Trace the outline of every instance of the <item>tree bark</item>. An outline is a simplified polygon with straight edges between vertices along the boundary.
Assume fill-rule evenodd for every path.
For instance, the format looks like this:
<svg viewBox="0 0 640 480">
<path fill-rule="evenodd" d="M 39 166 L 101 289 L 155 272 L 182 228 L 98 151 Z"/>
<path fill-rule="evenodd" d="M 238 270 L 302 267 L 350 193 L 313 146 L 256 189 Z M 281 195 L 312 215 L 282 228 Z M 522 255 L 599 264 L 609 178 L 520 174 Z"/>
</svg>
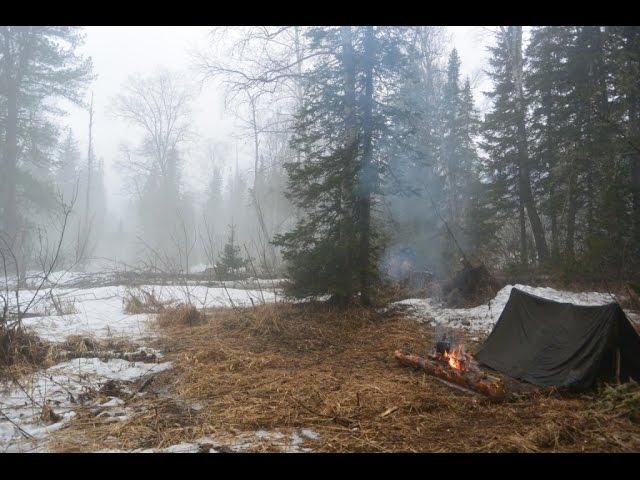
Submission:
<svg viewBox="0 0 640 480">
<path fill-rule="evenodd" d="M 636 262 L 640 262 L 640 151 L 636 148 L 631 151 L 631 170 L 630 179 L 632 199 L 632 242 L 635 252 L 634 258 Z M 628 97 L 628 105 L 630 130 L 631 138 L 636 145 L 640 145 L 640 76 L 636 75 L 635 79 L 632 83 Z M 635 46 L 636 52 L 640 46 L 640 34 L 635 27 L 627 27 L 628 40 L 628 47 L 631 51 Z M 638 72 L 640 60 L 636 58 L 635 62 L 630 60 L 628 66 L 628 71 L 633 72 Z"/>
<path fill-rule="evenodd" d="M 354 164 L 357 153 L 356 97 L 355 84 L 356 69 L 351 26 L 341 26 L 340 31 L 342 54 L 341 58 L 343 72 L 344 94 L 344 109 L 345 137 L 344 144 L 345 154 L 340 203 L 341 207 L 341 220 L 339 245 L 342 255 L 342 261 L 340 266 L 343 289 L 337 300 L 341 303 L 347 301 L 353 296 L 352 279 L 352 259 L 351 249 L 353 233 L 353 213 L 352 208 L 353 186 L 353 177 Z"/>
<path fill-rule="evenodd" d="M 574 242 L 576 217 L 578 205 L 577 204 L 576 179 L 576 174 L 573 170 L 573 161 L 569 174 L 568 193 L 567 228 L 565 250 L 565 256 L 570 263 L 573 263 L 575 259 L 575 253 Z"/>
<path fill-rule="evenodd" d="M 632 234 L 633 242 L 636 251 L 636 255 L 640 254 L 640 152 L 633 151 L 631 161 L 631 179 L 632 203 Z M 631 103 L 630 110 L 630 119 L 633 138 L 640 140 L 640 122 L 638 93 L 636 92 L 630 99 Z M 640 81 L 637 89 L 640 91 Z"/>
<path fill-rule="evenodd" d="M 372 193 L 375 182 L 372 157 L 373 153 L 373 127 L 372 123 L 373 97 L 373 67 L 375 43 L 374 31 L 372 26 L 366 26 L 365 30 L 364 47 L 364 66 L 365 84 L 363 116 L 363 158 L 360 175 L 359 217 L 360 237 L 360 280 L 361 304 L 368 307 L 371 303 L 370 292 L 371 283 L 370 274 L 371 267 L 370 263 L 371 257 L 371 211 Z"/>
<path fill-rule="evenodd" d="M 538 262 L 545 262 L 549 256 L 549 250 L 544 235 L 544 230 L 537 211 L 531 188 L 531 175 L 529 169 L 529 155 L 527 143 L 527 131 L 525 123 L 526 107 L 524 100 L 524 93 L 522 77 L 523 73 L 522 56 L 522 27 L 509 27 L 511 31 L 513 71 L 513 77 L 515 89 L 518 144 L 518 178 L 520 197 L 526 209 L 536 245 L 536 249 L 538 256 Z"/>
<path fill-rule="evenodd" d="M 251 190 L 251 197 L 259 224 L 267 246 L 271 259 L 272 264 L 275 265 L 276 259 L 276 255 L 274 247 L 270 242 L 270 237 L 267 226 L 265 222 L 264 217 L 258 198 L 259 164 L 259 134 L 256 111 L 255 98 L 248 93 L 250 103 L 252 118 L 252 128 L 254 148 L 254 172 L 253 187 Z"/>
<path fill-rule="evenodd" d="M 295 81 L 296 99 L 297 109 L 301 109 L 303 102 L 303 95 L 304 95 L 302 79 L 302 66 L 303 62 L 302 55 L 302 49 L 301 47 L 299 26 L 294 26 L 294 40 L 296 60 L 296 70 L 298 77 Z M 301 163 L 302 155 L 299 149 L 296 149 L 296 162 Z"/>
<path fill-rule="evenodd" d="M 545 262 L 549 255 L 548 248 L 545 238 L 543 226 L 536 208 L 531 186 L 527 135 L 525 122 L 526 108 L 524 99 L 523 82 L 522 37 L 522 26 L 509 27 L 511 31 L 513 70 L 513 76 L 515 88 L 518 142 L 517 140 L 518 158 L 518 178 L 520 195 L 527 212 L 534 237 L 539 263 Z"/>
<path fill-rule="evenodd" d="M 560 256 L 559 231 L 558 220 L 558 215 L 556 207 L 557 200 L 553 186 L 550 194 L 551 210 L 550 208 L 551 231 L 551 255 L 554 261 L 558 260 Z"/>
<path fill-rule="evenodd" d="M 592 192 L 601 181 L 598 174 L 598 163 L 604 163 L 607 155 L 611 154 L 608 132 L 602 123 L 602 118 L 608 118 L 608 98 L 604 60 L 602 32 L 600 26 L 584 26 L 584 33 L 587 37 L 589 52 L 589 59 L 590 90 L 594 97 L 595 107 L 597 111 L 595 116 L 591 113 L 592 118 L 590 122 L 595 130 L 595 134 L 591 140 L 590 154 L 585 157 L 586 183 L 587 191 Z M 596 230 L 596 213 L 597 202 L 592 194 L 586 197 L 587 207 L 587 235 L 592 235 Z"/>
<path fill-rule="evenodd" d="M 88 150 L 87 151 L 87 179 L 85 204 L 84 221 L 84 232 L 82 242 L 80 243 L 81 247 L 80 257 L 85 257 L 86 249 L 89 245 L 90 228 L 91 218 L 91 191 L 92 169 L 93 168 L 92 161 L 92 144 L 93 136 L 92 138 L 93 120 L 93 92 L 92 92 L 89 110 Z"/>
<path fill-rule="evenodd" d="M 14 84 L 8 86 L 6 103 L 7 113 L 5 124 L 4 164 L 6 196 L 4 205 L 5 211 L 5 229 L 9 235 L 17 235 L 19 229 L 18 222 L 16 180 L 17 182 L 18 128 L 18 106 L 17 101 L 18 87 Z"/>
<path fill-rule="evenodd" d="M 524 203 L 520 197 L 519 204 L 519 214 L 520 236 L 520 248 L 521 266 L 526 267 L 528 263 L 528 245 L 526 233 L 526 221 Z"/>
</svg>

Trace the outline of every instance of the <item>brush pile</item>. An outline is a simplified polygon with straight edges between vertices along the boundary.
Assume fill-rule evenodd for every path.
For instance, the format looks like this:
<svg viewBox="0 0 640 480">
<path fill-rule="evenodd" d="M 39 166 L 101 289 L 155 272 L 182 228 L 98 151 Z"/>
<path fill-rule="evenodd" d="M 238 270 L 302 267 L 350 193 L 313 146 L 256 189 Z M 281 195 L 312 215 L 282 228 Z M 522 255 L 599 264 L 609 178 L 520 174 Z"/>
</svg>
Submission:
<svg viewBox="0 0 640 480">
<path fill-rule="evenodd" d="M 637 423 L 640 423 L 640 387 L 637 382 L 631 380 L 620 385 L 604 385 L 595 400 L 595 409 L 605 412 L 611 413 L 619 417 L 626 417 Z"/>
<path fill-rule="evenodd" d="M 498 284 L 494 277 L 484 264 L 474 267 L 469 263 L 465 263 L 464 268 L 454 276 L 452 280 L 444 285 L 442 289 L 443 293 L 446 297 L 448 306 L 452 308 L 457 308 L 477 305 L 485 302 L 489 299 L 494 297 L 499 288 Z"/>
</svg>

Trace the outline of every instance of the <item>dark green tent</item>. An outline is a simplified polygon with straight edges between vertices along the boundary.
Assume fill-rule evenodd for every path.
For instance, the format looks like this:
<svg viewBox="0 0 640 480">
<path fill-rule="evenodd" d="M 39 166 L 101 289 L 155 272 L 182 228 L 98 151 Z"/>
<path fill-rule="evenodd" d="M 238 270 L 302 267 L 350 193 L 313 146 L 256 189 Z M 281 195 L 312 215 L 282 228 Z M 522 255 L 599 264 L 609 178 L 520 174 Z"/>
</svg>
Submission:
<svg viewBox="0 0 640 480">
<path fill-rule="evenodd" d="M 506 306 L 488 338 L 475 357 L 480 363 L 512 377 L 542 386 L 556 386 L 586 389 L 590 387 L 599 379 L 612 380 L 616 378 L 618 370 L 621 381 L 626 381 L 631 378 L 640 382 L 640 337 L 627 318 L 620 306 L 616 303 L 599 306 L 580 306 L 548 300 L 513 288 Z"/>
</svg>

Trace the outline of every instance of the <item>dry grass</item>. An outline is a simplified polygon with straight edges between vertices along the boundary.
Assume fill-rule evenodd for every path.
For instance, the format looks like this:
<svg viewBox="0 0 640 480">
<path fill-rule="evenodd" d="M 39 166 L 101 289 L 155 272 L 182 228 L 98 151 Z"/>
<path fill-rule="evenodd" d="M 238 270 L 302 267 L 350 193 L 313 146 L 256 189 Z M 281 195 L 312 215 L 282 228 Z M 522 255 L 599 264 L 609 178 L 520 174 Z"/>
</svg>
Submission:
<svg viewBox="0 0 640 480">
<path fill-rule="evenodd" d="M 165 334 L 159 345 L 174 363 L 174 368 L 157 376 L 151 385 L 170 394 L 130 400 L 146 404 L 146 412 L 128 421 L 104 424 L 87 414 L 79 414 L 70 427 L 58 433 L 55 448 L 61 451 L 163 447 L 209 435 L 219 438 L 259 429 L 287 432 L 298 428 L 310 428 L 320 433 L 320 439 L 308 443 L 315 451 L 338 452 L 363 452 L 422 451 L 441 452 L 640 451 L 640 426 L 628 418 L 610 415 L 596 409 L 588 397 L 561 398 L 552 394 L 535 393 L 517 396 L 505 403 L 494 404 L 479 396 L 459 392 L 423 374 L 398 365 L 392 355 L 397 347 L 422 354 L 432 337 L 432 329 L 394 313 L 383 314 L 357 308 L 339 312 L 324 304 L 280 304 L 239 310 L 217 309 L 209 312 L 208 322 L 190 327 L 181 322 L 168 322 L 163 329 Z M 203 407 L 197 413 L 185 406 L 196 403 Z"/>
<path fill-rule="evenodd" d="M 51 365 L 51 345 L 33 333 L 22 328 L 14 328 L 8 329 L 0 328 L 0 379 L 9 376 L 9 370 L 21 371 L 28 372 L 41 367 L 45 367 Z"/>
<path fill-rule="evenodd" d="M 141 288 L 135 288 L 127 291 L 124 297 L 124 312 L 128 314 L 140 314 L 147 313 L 152 314 L 161 312 L 167 307 L 170 302 L 162 302 L 157 298 L 153 289 L 149 291 Z"/>
<path fill-rule="evenodd" d="M 113 358 L 119 358 L 131 361 L 151 361 L 156 360 L 155 355 L 151 354 L 144 350 L 140 350 L 138 344 L 122 337 L 111 337 L 104 339 L 96 339 L 95 337 L 84 335 L 70 335 L 62 342 L 53 344 L 51 354 L 55 362 L 63 361 L 75 358 L 99 358 L 103 360 L 107 360 Z"/>
<path fill-rule="evenodd" d="M 168 328 L 177 325 L 182 325 L 193 326 L 203 323 L 206 319 L 205 314 L 192 305 L 181 304 L 174 307 L 163 309 L 156 318 L 157 324 L 162 328 Z"/>
<path fill-rule="evenodd" d="M 17 329 L 8 331 L 0 330 L 0 380 L 17 378 L 51 366 L 57 363 L 75 358 L 100 358 L 104 360 L 112 358 L 120 358 L 130 361 L 156 361 L 155 354 L 139 349 L 137 344 L 126 339 L 116 337 L 99 340 L 93 337 L 84 335 L 70 335 L 62 342 L 50 342 L 42 340 L 34 333 L 24 329 Z"/>
</svg>

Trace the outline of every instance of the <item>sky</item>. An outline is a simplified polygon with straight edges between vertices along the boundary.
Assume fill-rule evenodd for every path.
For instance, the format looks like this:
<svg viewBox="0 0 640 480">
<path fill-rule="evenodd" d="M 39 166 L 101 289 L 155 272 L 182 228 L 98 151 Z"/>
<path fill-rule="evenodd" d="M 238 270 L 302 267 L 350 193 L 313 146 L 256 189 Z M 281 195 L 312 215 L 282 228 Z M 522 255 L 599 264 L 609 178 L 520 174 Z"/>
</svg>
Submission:
<svg viewBox="0 0 640 480">
<path fill-rule="evenodd" d="M 129 75 L 140 73 L 145 75 L 161 67 L 186 73 L 188 78 L 196 79 L 197 73 L 193 70 L 191 53 L 207 44 L 210 27 L 198 26 L 89 26 L 84 29 L 86 37 L 81 52 L 92 58 L 96 78 L 89 87 L 87 99 L 94 93 L 94 117 L 93 140 L 96 157 L 104 159 L 109 206 L 111 211 L 121 211 L 126 208 L 129 200 L 122 187 L 124 181 L 115 165 L 120 156 L 119 147 L 121 143 L 136 144 L 140 137 L 140 132 L 123 121 L 110 115 L 109 106 Z M 215 81 L 203 84 L 193 108 L 193 122 L 197 136 L 185 153 L 187 164 L 184 180 L 191 191 L 204 190 L 207 167 L 198 148 L 205 140 L 237 144 L 241 166 L 249 164 L 250 149 L 242 140 L 238 140 L 233 136 L 237 129 L 236 120 L 231 112 L 225 111 L 223 89 Z M 486 45 L 490 37 L 486 27 L 453 26 L 448 28 L 452 43 L 458 50 L 461 60 L 461 73 L 475 81 L 475 94 L 477 106 L 482 109 L 485 101 L 481 92 L 487 81 L 481 73 L 487 62 Z M 88 112 L 78 107 L 67 105 L 68 115 L 62 122 L 72 129 L 82 152 L 86 151 L 88 132 Z M 230 166 L 236 161 L 229 161 Z"/>
</svg>

